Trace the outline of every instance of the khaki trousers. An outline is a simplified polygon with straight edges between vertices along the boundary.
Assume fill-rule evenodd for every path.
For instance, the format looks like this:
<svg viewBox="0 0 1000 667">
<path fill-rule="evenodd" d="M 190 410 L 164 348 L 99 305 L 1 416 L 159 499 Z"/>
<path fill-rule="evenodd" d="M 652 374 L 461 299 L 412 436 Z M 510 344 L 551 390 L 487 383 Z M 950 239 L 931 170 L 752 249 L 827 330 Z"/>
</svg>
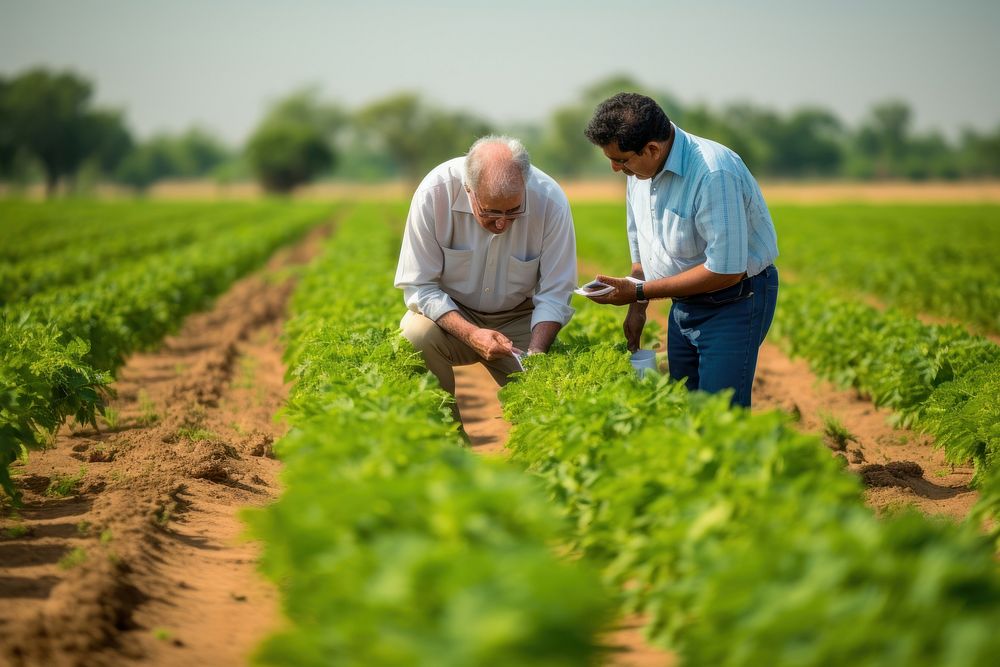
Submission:
<svg viewBox="0 0 1000 667">
<path fill-rule="evenodd" d="M 408 310 L 400 324 L 404 335 L 422 355 L 428 368 L 438 379 L 442 388 L 455 395 L 455 379 L 453 367 L 481 363 L 485 366 L 500 386 L 507 383 L 509 374 L 518 370 L 516 361 L 511 357 L 505 356 L 489 361 L 484 359 L 474 350 L 423 315 Z M 526 351 L 531 339 L 531 319 L 534 305 L 531 299 L 526 299 L 522 304 L 510 310 L 496 313 L 483 313 L 459 305 L 459 314 L 478 327 L 498 331 L 510 339 L 517 348 Z"/>
</svg>

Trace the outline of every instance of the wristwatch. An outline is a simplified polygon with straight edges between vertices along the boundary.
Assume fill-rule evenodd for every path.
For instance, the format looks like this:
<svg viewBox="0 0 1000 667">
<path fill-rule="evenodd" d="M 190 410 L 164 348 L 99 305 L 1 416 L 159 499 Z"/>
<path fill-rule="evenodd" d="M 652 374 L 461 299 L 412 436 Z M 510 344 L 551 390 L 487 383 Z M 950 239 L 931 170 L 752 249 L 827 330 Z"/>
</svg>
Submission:
<svg viewBox="0 0 1000 667">
<path fill-rule="evenodd" d="M 643 283 L 641 282 L 635 282 L 636 296 L 636 303 L 648 303 L 648 298 L 647 300 L 644 294 Z"/>
</svg>

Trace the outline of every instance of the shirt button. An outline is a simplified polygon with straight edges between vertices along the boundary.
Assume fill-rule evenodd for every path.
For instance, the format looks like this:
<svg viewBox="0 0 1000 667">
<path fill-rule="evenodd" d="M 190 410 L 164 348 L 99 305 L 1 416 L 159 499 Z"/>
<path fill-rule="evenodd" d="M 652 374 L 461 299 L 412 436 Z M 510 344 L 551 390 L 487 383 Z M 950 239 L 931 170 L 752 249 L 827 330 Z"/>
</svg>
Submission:
<svg viewBox="0 0 1000 667">
<path fill-rule="evenodd" d="M 488 293 L 492 292 L 491 291 L 491 288 L 485 288 L 485 292 Z"/>
</svg>

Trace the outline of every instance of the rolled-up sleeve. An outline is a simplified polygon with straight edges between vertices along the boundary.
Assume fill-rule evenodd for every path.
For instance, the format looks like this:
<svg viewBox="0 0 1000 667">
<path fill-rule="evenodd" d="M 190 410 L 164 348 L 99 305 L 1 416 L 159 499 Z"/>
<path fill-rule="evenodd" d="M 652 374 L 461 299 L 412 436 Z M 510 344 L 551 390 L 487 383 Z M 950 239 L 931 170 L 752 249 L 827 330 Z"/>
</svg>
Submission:
<svg viewBox="0 0 1000 667">
<path fill-rule="evenodd" d="M 741 181 L 737 175 L 721 170 L 709 174 L 702 186 L 695 216 L 695 224 L 698 232 L 706 242 L 705 253 L 705 268 L 718 274 L 738 274 L 747 270 L 748 254 L 748 225 Z"/>
<path fill-rule="evenodd" d="M 631 261 L 633 265 L 641 262 L 636 219 L 633 208 L 632 195 L 632 184 L 630 181 L 627 186 L 626 195 L 626 225 Z"/>
<path fill-rule="evenodd" d="M 444 256 L 435 234 L 435 215 L 440 213 L 435 210 L 435 198 L 443 195 L 439 186 L 416 191 L 412 200 L 407 219 L 394 283 L 395 287 L 403 290 L 405 304 L 409 310 L 420 313 L 435 321 L 448 312 L 459 309 L 452 298 L 441 289 L 440 281 L 444 265 Z"/>
<path fill-rule="evenodd" d="M 534 308 L 531 324 L 532 328 L 540 322 L 549 321 L 556 322 L 565 327 L 575 311 L 569 304 L 577 280 L 575 235 L 571 212 L 568 203 L 557 208 L 546 221 L 539 266 L 539 280 L 537 289 L 533 297 Z"/>
</svg>

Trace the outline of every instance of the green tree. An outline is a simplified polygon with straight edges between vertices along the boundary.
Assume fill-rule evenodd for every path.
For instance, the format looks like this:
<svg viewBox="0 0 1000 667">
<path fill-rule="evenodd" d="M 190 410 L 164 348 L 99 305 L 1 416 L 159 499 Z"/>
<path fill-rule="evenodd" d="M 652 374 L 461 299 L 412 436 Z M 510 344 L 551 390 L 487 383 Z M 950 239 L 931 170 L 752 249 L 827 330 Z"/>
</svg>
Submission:
<svg viewBox="0 0 1000 667">
<path fill-rule="evenodd" d="M 360 110 L 356 116 L 359 128 L 373 138 L 377 146 L 390 156 L 402 175 L 412 183 L 418 182 L 428 170 L 448 159 L 465 153 L 476 138 L 493 132 L 490 123 L 465 112 L 447 112 L 428 105 L 415 93 L 401 93 L 372 103 Z"/>
<path fill-rule="evenodd" d="M 0 76 L 0 177 L 8 176 L 12 171 L 17 150 L 14 133 L 13 123 L 7 100 L 7 91 L 10 85 L 4 78 Z"/>
<path fill-rule="evenodd" d="M 1000 124 L 992 132 L 983 134 L 968 129 L 963 132 L 959 151 L 963 174 L 972 177 L 1000 177 Z"/>
<path fill-rule="evenodd" d="M 592 145 L 582 133 L 590 119 L 593 109 L 584 104 L 556 108 L 549 118 L 540 151 L 535 158 L 536 162 L 546 170 L 566 177 L 575 177 L 588 172 L 593 172 L 598 164 L 605 168 L 602 161 L 603 156 L 599 149 Z"/>
<path fill-rule="evenodd" d="M 905 158 L 901 161 L 899 175 L 912 180 L 941 179 L 957 179 L 960 173 L 958 153 L 948 143 L 940 133 L 933 132 L 928 134 L 915 136 L 907 142 Z"/>
<path fill-rule="evenodd" d="M 291 120 L 273 119 L 261 125 L 249 140 L 246 150 L 248 160 L 261 185 L 269 192 L 285 194 L 290 192 L 296 187 L 312 180 L 316 175 L 333 166 L 335 157 L 329 143 L 319 130 L 311 125 Z"/>
<path fill-rule="evenodd" d="M 33 69 L 14 78 L 2 87 L 3 100 L 1 104 L 5 124 L 8 128 L 8 137 L 0 141 L 8 145 L 3 150 L 8 157 L 20 149 L 35 157 L 44 168 L 47 194 L 53 195 L 61 179 L 73 176 L 83 162 L 90 158 L 96 158 L 108 168 L 124 155 L 131 141 L 119 113 L 91 109 L 92 87 L 89 82 L 70 72 L 52 73 L 44 69 Z"/>
<path fill-rule="evenodd" d="M 298 91 L 274 104 L 248 142 L 245 153 L 250 167 L 263 187 L 270 192 L 287 193 L 333 167 L 337 156 L 334 146 L 337 134 L 347 122 L 349 116 L 337 107 L 321 103 L 315 89 L 307 88 Z"/>
<path fill-rule="evenodd" d="M 264 122 L 279 120 L 304 124 L 313 127 L 332 142 L 338 141 L 342 132 L 346 129 L 351 121 L 350 114 L 339 105 L 322 101 L 318 90 L 314 87 L 306 87 L 298 90 L 275 103 L 268 112 Z"/>
<path fill-rule="evenodd" d="M 203 130 L 192 128 L 177 137 L 163 134 L 155 136 L 137 146 L 120 162 L 115 177 L 122 182 L 142 190 L 158 180 L 170 178 L 194 178 L 203 177 L 211 173 L 221 164 L 232 158 L 231 152 L 218 140 Z"/>
<path fill-rule="evenodd" d="M 859 130 L 856 139 L 857 150 L 872 162 L 872 175 L 877 178 L 888 178 L 901 176 L 903 172 L 903 162 L 908 151 L 907 146 L 912 115 L 910 108 L 904 101 L 891 100 L 877 104 Z"/>
<path fill-rule="evenodd" d="M 723 131 L 731 133 L 729 142 L 719 140 L 739 153 L 755 174 L 791 178 L 810 176 L 830 176 L 838 171 L 843 157 L 843 129 L 839 121 L 830 113 L 817 108 L 804 108 L 793 112 L 786 118 L 773 111 L 745 104 L 729 106 L 723 116 Z"/>
<path fill-rule="evenodd" d="M 170 175 L 185 178 L 196 178 L 208 175 L 219 165 L 232 157 L 229 149 L 217 139 L 205 131 L 198 128 L 192 128 L 172 140 L 168 140 L 166 148 L 170 157 L 173 173 Z"/>
<path fill-rule="evenodd" d="M 756 172 L 762 163 L 769 159 L 770 146 L 763 140 L 755 140 L 752 133 L 742 130 L 738 124 L 734 124 L 734 118 L 738 117 L 740 112 L 716 113 L 703 104 L 687 107 L 682 114 L 683 120 L 677 123 L 687 132 L 721 143 L 739 154 L 749 167 Z"/>
<path fill-rule="evenodd" d="M 583 133 L 598 103 L 620 92 L 637 92 L 656 99 L 669 116 L 681 107 L 671 95 L 645 87 L 625 74 L 615 74 L 587 86 L 581 93 L 577 102 L 560 107 L 553 111 L 545 125 L 542 140 L 534 160 L 544 169 L 563 176 L 575 177 L 590 173 L 605 173 L 609 168 L 600 150 L 593 146 Z"/>
<path fill-rule="evenodd" d="M 817 108 L 804 108 L 793 113 L 788 122 L 787 142 L 781 152 L 782 157 L 775 166 L 778 173 L 795 176 L 832 176 L 839 171 L 843 162 L 846 139 L 844 127 L 837 117 L 825 110 Z"/>
<path fill-rule="evenodd" d="M 83 132 L 86 139 L 88 158 L 96 160 L 103 173 L 111 173 L 134 148 L 134 142 L 131 134 L 126 127 L 122 112 L 103 110 L 95 110 L 84 118 L 84 128 Z"/>
</svg>

